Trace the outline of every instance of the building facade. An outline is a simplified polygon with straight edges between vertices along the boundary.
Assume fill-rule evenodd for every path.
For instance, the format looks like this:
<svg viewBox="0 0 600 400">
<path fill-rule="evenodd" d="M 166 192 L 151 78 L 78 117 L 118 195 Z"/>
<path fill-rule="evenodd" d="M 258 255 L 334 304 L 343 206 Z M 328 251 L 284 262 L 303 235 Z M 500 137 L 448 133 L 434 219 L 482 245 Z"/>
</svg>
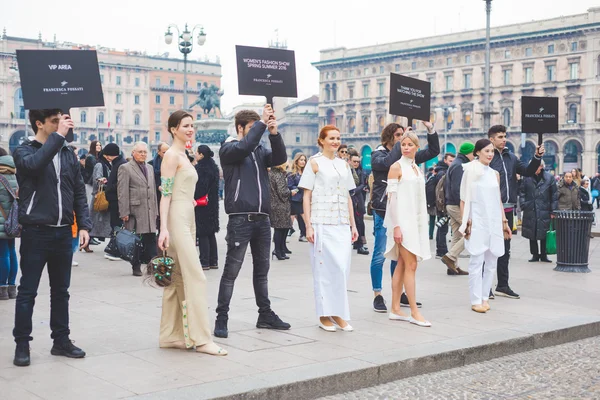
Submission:
<svg viewBox="0 0 600 400">
<path fill-rule="evenodd" d="M 23 141 L 25 137 L 33 135 L 23 104 L 16 55 L 17 49 L 31 49 L 50 50 L 54 49 L 97 50 L 99 67 L 105 103 L 105 107 L 75 108 L 70 111 L 76 127 L 74 144 L 82 153 L 88 150 L 91 140 L 99 140 L 103 143 L 116 142 L 127 154 L 135 141 L 146 141 L 156 152 L 156 143 L 170 140 L 166 126 L 170 113 L 183 107 L 183 61 L 162 56 L 149 56 L 144 53 L 133 51 L 120 51 L 99 47 L 83 46 L 70 43 L 11 37 L 4 32 L 0 39 L 0 145 L 11 151 Z M 221 67 L 218 62 L 188 60 L 188 100 L 191 105 L 199 93 L 198 87 L 205 82 L 220 87 Z M 209 117 L 197 106 L 193 112 L 199 118 Z"/>
<path fill-rule="evenodd" d="M 284 110 L 283 117 L 278 119 L 278 128 L 284 139 L 288 155 L 291 160 L 297 153 L 301 152 L 309 157 L 317 153 L 319 150 L 317 142 L 319 131 L 319 119 L 318 115 L 319 103 L 319 97 L 315 95 L 308 98 L 288 106 Z"/>
<path fill-rule="evenodd" d="M 360 149 L 365 156 L 379 144 L 379 136 L 383 127 L 390 122 L 406 123 L 406 118 L 389 115 L 389 79 L 392 72 L 431 82 L 431 117 L 448 151 L 455 152 L 463 140 L 473 141 L 485 136 L 483 129 L 484 71 L 485 63 L 485 29 L 352 49 L 341 48 L 322 50 L 320 60 L 312 64 L 320 70 L 319 126 L 335 124 L 341 129 L 345 141 Z M 588 174 L 599 171 L 600 145 L 600 8 L 593 8 L 582 14 L 492 28 L 491 36 L 491 85 L 492 125 L 503 123 L 509 130 L 509 147 L 525 159 L 532 158 L 538 135 L 521 135 L 521 96 L 550 96 L 559 98 L 560 133 L 544 135 L 547 168 L 559 172 L 576 167 Z"/>
</svg>

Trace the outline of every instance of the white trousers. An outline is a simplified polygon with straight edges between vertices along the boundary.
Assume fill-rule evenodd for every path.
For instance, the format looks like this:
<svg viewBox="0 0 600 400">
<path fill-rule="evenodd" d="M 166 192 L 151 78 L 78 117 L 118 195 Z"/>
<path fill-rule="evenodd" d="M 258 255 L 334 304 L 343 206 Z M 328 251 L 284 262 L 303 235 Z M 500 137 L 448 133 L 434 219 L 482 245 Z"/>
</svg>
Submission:
<svg viewBox="0 0 600 400">
<path fill-rule="evenodd" d="M 498 257 L 494 255 L 488 250 L 480 255 L 471 255 L 468 269 L 469 275 L 469 281 L 470 299 L 472 305 L 478 305 L 482 304 L 482 301 L 489 301 L 489 295 L 493 282 L 494 276 L 496 275 L 497 263 Z"/>
</svg>

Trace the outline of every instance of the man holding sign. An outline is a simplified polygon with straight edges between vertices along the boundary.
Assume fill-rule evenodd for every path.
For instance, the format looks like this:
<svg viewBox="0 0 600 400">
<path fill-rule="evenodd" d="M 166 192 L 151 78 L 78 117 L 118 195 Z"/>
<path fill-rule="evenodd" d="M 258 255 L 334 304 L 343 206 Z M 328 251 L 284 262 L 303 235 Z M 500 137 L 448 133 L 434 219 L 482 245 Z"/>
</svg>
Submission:
<svg viewBox="0 0 600 400">
<path fill-rule="evenodd" d="M 16 303 L 14 335 L 16 346 L 14 365 L 25 366 L 30 364 L 29 340 L 31 341 L 33 309 L 42 272 L 47 263 L 51 294 L 50 326 L 54 343 L 50 354 L 76 358 L 85 358 L 85 352 L 72 344 L 69 335 L 69 294 L 72 260 L 72 227 L 76 215 L 81 248 L 86 247 L 89 241 L 89 231 L 92 227 L 87 206 L 86 191 L 77 157 L 68 147 L 65 138 L 74 124 L 68 115 L 61 114 L 61 109 L 30 110 L 29 119 L 36 135 L 34 140 L 25 142 L 13 152 L 19 186 L 19 222 L 22 226 L 21 247 L 21 277 Z"/>
</svg>

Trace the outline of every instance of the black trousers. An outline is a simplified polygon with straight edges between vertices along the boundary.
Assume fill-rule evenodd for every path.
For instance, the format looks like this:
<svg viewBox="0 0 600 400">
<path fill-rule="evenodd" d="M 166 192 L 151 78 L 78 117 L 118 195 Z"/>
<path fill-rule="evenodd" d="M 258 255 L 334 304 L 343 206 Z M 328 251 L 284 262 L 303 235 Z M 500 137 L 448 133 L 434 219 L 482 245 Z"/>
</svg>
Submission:
<svg viewBox="0 0 600 400">
<path fill-rule="evenodd" d="M 539 241 L 540 243 L 540 247 L 538 250 L 538 241 L 536 240 L 530 240 L 530 251 L 533 256 L 538 257 L 546 258 L 547 256 L 546 243 L 546 239 L 544 238 L 544 239 Z"/>
<path fill-rule="evenodd" d="M 203 235 L 198 237 L 199 241 L 200 260 L 202 267 L 214 267 L 218 266 L 218 251 L 216 237 L 214 233 L 211 235 Z"/>
<path fill-rule="evenodd" d="M 120 218 L 119 213 L 118 202 L 114 201 L 110 201 L 109 204 L 109 208 L 110 220 L 111 228 L 114 230 L 115 227 L 118 227 L 122 225 L 122 221 Z"/>
<path fill-rule="evenodd" d="M 448 232 L 448 222 L 437 229 L 436 236 L 436 256 L 444 256 L 447 252 L 448 254 L 447 240 L 446 240 Z M 442 217 L 438 216 L 437 218 L 438 222 Z"/>
<path fill-rule="evenodd" d="M 142 264 L 148 264 L 152 258 L 154 258 L 157 254 L 157 238 L 155 233 L 146 233 L 140 235 L 142 243 L 142 251 L 140 255 L 140 263 L 137 264 L 138 267 Z M 132 263 L 132 266 L 136 266 L 136 265 Z"/>
<path fill-rule="evenodd" d="M 359 238 L 357 240 L 354 244 L 354 249 L 358 249 L 359 248 L 366 244 L 367 243 L 363 243 L 363 239 L 365 238 L 365 231 L 364 214 L 355 212 L 355 220 Z"/>
<path fill-rule="evenodd" d="M 72 247 L 72 234 L 70 226 L 59 228 L 35 225 L 24 225 L 22 230 L 20 251 L 21 257 L 20 263 L 21 275 L 15 310 L 15 325 L 12 333 L 16 343 L 32 341 L 32 316 L 40 280 L 45 266 L 47 266 L 50 288 L 50 327 L 52 332 L 51 337 L 56 342 L 68 339 L 70 334 L 69 323 L 69 292 L 73 254 Z"/>
<path fill-rule="evenodd" d="M 285 254 L 286 244 L 286 240 L 289 229 L 285 228 L 275 228 L 274 231 L 274 249 L 276 253 L 281 254 Z"/>
<path fill-rule="evenodd" d="M 505 254 L 498 259 L 497 268 L 497 275 L 498 281 L 497 288 L 505 288 L 509 287 L 509 266 L 510 254 L 511 240 L 504 240 L 505 250 Z M 504 213 L 508 222 L 508 226 L 512 229 L 514 221 L 514 211 L 509 211 Z"/>
</svg>

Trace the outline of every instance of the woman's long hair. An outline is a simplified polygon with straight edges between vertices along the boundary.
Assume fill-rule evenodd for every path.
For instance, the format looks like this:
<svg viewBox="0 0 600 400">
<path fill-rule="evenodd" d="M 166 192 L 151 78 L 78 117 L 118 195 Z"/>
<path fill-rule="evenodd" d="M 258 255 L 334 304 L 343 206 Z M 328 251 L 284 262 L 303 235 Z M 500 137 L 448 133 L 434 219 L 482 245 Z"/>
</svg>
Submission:
<svg viewBox="0 0 600 400">
<path fill-rule="evenodd" d="M 291 173 L 294 175 L 298 174 L 302 174 L 308 160 L 306 156 L 303 153 L 299 152 L 301 153 L 297 153 L 293 160 L 292 168 Z M 305 166 L 304 168 L 300 168 L 298 164 L 299 161 L 301 157 L 305 157 Z"/>
<path fill-rule="evenodd" d="M 88 151 L 88 153 L 92 155 L 98 159 L 99 157 L 99 152 L 97 152 L 96 148 L 98 143 L 100 143 L 99 141 L 95 140 L 90 143 L 89 153 Z"/>
</svg>

